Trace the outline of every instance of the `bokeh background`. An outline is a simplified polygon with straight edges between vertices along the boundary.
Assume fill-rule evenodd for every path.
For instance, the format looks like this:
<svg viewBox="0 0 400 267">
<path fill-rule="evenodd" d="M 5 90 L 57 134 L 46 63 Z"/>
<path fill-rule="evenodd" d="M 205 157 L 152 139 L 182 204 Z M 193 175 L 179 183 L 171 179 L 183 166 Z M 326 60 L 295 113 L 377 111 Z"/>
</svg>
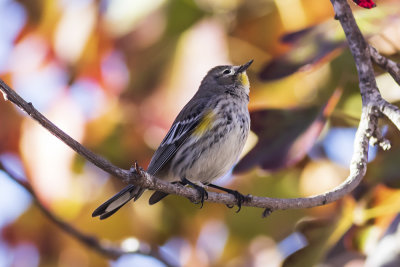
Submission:
<svg viewBox="0 0 400 267">
<path fill-rule="evenodd" d="M 196 91 L 202 78 L 212 66 L 224 64 L 240 64 L 255 59 L 248 72 L 251 84 L 250 102 L 253 130 L 241 161 L 233 172 L 220 180 L 219 184 L 251 195 L 287 198 L 322 193 L 341 183 L 347 177 L 353 142 L 361 106 L 356 71 L 339 24 L 336 20 L 329 0 L 66 0 L 0 0 L 0 77 L 53 122 L 78 141 L 122 168 L 128 169 L 136 159 L 144 169 L 178 112 Z M 393 126 L 382 123 L 382 130 L 392 143 L 392 148 L 388 153 L 371 146 L 367 176 L 355 192 L 332 204 L 312 209 L 277 211 L 262 219 L 260 209 L 243 207 L 240 213 L 219 204 L 206 203 L 203 209 L 182 197 L 170 196 L 155 206 L 148 206 L 149 191 L 134 204 L 128 204 L 115 215 L 103 221 L 91 217 L 91 212 L 125 185 L 86 161 L 9 102 L 0 101 L 0 160 L 11 170 L 30 182 L 42 202 L 55 214 L 82 231 L 128 251 L 147 251 L 151 248 L 159 249 L 163 261 L 173 266 L 309 266 L 323 263 L 327 266 L 375 266 L 390 261 L 399 266 L 399 247 L 400 174 L 399 170 L 400 136 Z M 135 254 L 111 260 L 88 248 L 52 224 L 34 204 L 29 194 L 0 170 L 0 266 L 166 266 L 154 257 Z M 363 33 L 380 52 L 396 60 L 400 59 L 400 7 L 397 0 L 379 0 L 377 8 L 366 10 L 351 4 Z M 400 100 L 400 89 L 390 76 L 376 69 L 376 77 L 383 96 L 392 103 Z"/>
</svg>

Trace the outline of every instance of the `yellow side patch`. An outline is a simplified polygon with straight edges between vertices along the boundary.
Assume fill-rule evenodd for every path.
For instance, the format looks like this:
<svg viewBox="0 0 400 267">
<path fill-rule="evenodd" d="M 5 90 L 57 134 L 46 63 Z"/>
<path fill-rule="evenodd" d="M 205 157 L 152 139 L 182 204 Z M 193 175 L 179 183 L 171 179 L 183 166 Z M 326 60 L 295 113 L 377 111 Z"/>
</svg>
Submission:
<svg viewBox="0 0 400 267">
<path fill-rule="evenodd" d="M 246 87 L 249 87 L 250 83 L 249 85 L 249 80 L 247 75 L 246 72 L 241 72 L 243 73 L 240 73 L 238 77 L 241 84 Z"/>
<path fill-rule="evenodd" d="M 193 133 L 194 133 L 194 135 L 202 136 L 204 133 L 210 129 L 211 129 L 213 123 L 215 119 L 215 113 L 212 111 L 208 111 L 195 129 Z"/>
</svg>

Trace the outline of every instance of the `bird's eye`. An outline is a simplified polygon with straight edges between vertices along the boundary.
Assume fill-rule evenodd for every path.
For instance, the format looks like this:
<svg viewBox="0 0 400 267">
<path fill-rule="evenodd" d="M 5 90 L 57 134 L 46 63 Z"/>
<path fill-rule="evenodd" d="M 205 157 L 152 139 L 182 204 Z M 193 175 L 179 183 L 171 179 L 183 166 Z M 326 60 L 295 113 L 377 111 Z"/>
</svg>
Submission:
<svg viewBox="0 0 400 267">
<path fill-rule="evenodd" d="M 231 73 L 231 70 L 229 69 L 227 69 L 223 71 L 224 72 L 222 73 L 226 75 Z"/>
</svg>

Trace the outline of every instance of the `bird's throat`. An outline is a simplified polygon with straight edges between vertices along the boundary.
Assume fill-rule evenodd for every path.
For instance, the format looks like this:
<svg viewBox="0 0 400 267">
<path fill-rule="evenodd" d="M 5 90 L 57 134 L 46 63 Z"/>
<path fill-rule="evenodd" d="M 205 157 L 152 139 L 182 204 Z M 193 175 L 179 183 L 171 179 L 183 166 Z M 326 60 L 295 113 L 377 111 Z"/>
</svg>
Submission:
<svg viewBox="0 0 400 267">
<path fill-rule="evenodd" d="M 247 88 L 249 88 L 250 85 L 248 77 L 246 73 L 247 72 L 243 72 L 238 75 L 238 79 L 241 85 Z"/>
</svg>

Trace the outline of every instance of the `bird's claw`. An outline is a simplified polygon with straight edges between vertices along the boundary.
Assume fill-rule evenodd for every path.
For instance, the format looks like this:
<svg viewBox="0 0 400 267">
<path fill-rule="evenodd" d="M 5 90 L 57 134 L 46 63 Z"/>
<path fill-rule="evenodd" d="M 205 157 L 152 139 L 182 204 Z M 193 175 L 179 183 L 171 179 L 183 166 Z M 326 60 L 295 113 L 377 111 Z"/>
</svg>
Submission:
<svg viewBox="0 0 400 267">
<path fill-rule="evenodd" d="M 235 196 L 236 200 L 236 204 L 238 207 L 237 211 L 235 212 L 237 213 L 241 210 L 242 204 L 243 203 L 249 201 L 250 199 L 249 195 L 245 196 L 239 192 L 235 190 L 231 192 L 230 193 Z"/>
<path fill-rule="evenodd" d="M 204 200 L 207 200 L 208 198 L 208 193 L 203 187 L 197 186 L 199 187 L 194 187 L 198 192 L 200 195 L 200 201 L 196 202 L 195 203 L 195 204 L 199 204 L 199 203 L 201 204 L 200 209 L 202 208 L 204 204 Z"/>
<path fill-rule="evenodd" d="M 193 188 L 197 190 L 197 191 L 200 195 L 200 201 L 198 202 L 193 202 L 196 204 L 202 203 L 201 204 L 200 208 L 202 208 L 204 204 L 204 200 L 207 200 L 208 198 L 208 193 L 205 188 L 194 183 L 185 178 L 183 178 L 180 183 L 183 185 L 189 185 L 193 187 Z"/>
<path fill-rule="evenodd" d="M 251 196 L 249 195 L 247 195 L 245 196 L 238 192 L 238 191 L 227 188 L 222 187 L 214 184 L 208 184 L 208 186 L 231 194 L 235 197 L 236 201 L 236 205 L 238 206 L 238 210 L 235 212 L 237 213 L 241 210 L 242 204 L 242 203 L 247 202 L 251 200 Z M 225 205 L 229 208 L 233 208 L 235 206 L 230 204 L 229 204 Z"/>
</svg>

